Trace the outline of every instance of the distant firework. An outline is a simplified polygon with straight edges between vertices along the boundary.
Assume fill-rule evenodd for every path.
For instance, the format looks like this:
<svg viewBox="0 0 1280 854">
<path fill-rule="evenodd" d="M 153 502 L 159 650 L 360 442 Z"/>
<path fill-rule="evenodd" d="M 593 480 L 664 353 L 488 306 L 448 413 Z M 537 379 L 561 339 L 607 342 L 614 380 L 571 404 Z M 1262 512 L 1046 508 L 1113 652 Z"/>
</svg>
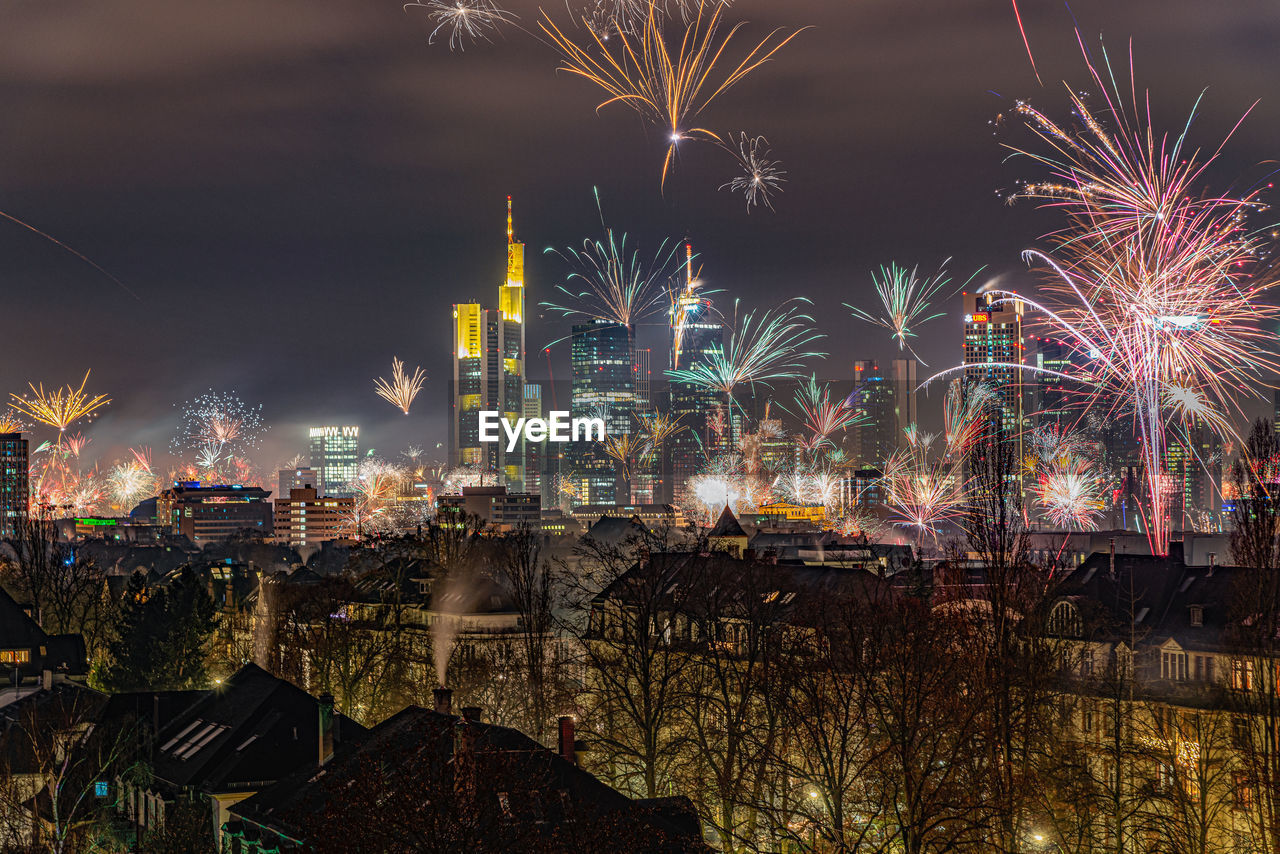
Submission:
<svg viewBox="0 0 1280 854">
<path fill-rule="evenodd" d="M 751 137 L 745 132 L 740 132 L 737 142 L 737 152 L 732 145 L 724 144 L 724 148 L 736 157 L 743 174 L 719 186 L 721 190 L 727 189 L 743 194 L 748 212 L 754 206 L 761 202 L 772 211 L 771 194 L 782 192 L 781 184 L 786 182 L 785 173 L 771 157 L 767 139 L 762 136 Z"/>
<path fill-rule="evenodd" d="M 11 395 L 13 409 L 39 423 L 57 429 L 61 433 L 74 423 L 91 415 L 100 408 L 110 403 L 110 399 L 105 394 L 89 395 L 84 390 L 91 372 L 87 371 L 78 389 L 67 386 L 45 392 L 42 382 L 39 386 L 29 383 L 31 396 Z"/>
<path fill-rule="evenodd" d="M 921 278 L 917 267 L 909 269 L 893 263 L 872 274 L 872 280 L 883 309 L 883 314 L 874 314 L 851 304 L 845 304 L 857 318 L 889 331 L 892 339 L 896 341 L 900 351 L 905 349 L 923 364 L 927 364 L 912 349 L 908 340 L 917 337 L 916 329 L 931 320 L 943 317 L 943 312 L 930 312 L 931 305 L 951 280 L 945 269 L 949 258 L 932 277 Z"/>
<path fill-rule="evenodd" d="M 825 445 L 835 446 L 830 437 L 867 419 L 866 414 L 848 405 L 848 399 L 842 397 L 832 398 L 829 387 L 818 383 L 815 376 L 811 376 L 794 395 L 796 415 L 802 419 L 807 433 L 802 442 L 806 450 L 815 450 Z"/>
<path fill-rule="evenodd" d="M 1086 460 L 1076 457 L 1066 457 L 1053 460 L 1041 474 L 1032 488 L 1039 504 L 1047 516 L 1055 525 L 1078 530 L 1093 530 L 1097 528 L 1096 516 L 1101 512 L 1102 502 L 1099 492 L 1099 477 Z"/>
<path fill-rule="evenodd" d="M 584 239 L 580 249 L 571 246 L 563 250 L 548 248 L 545 253 L 555 253 L 570 266 L 570 271 L 564 284 L 556 285 L 557 301 L 541 303 L 546 307 L 565 316 L 604 321 L 632 328 L 642 319 L 659 311 L 664 303 L 664 283 L 675 273 L 679 263 L 679 243 L 662 240 L 652 258 L 642 258 L 639 251 L 627 247 L 628 236 L 605 225 L 605 236 L 600 240 Z M 598 193 L 595 200 L 603 223 L 603 214 Z"/>
<path fill-rule="evenodd" d="M 234 393 L 222 393 L 211 390 L 182 405 L 178 432 L 171 444 L 175 451 L 195 451 L 201 468 L 212 469 L 223 459 L 249 448 L 255 448 L 262 432 L 265 428 L 261 415 L 261 405 L 253 406 L 247 404 Z"/>
<path fill-rule="evenodd" d="M 436 25 L 428 37 L 428 43 L 433 43 L 442 32 L 447 33 L 450 50 L 464 49 L 467 42 L 489 41 L 500 25 L 516 17 L 489 0 L 419 0 L 405 4 L 404 9 L 417 8 L 425 9 L 430 20 Z"/>
<path fill-rule="evenodd" d="M 426 374 L 420 367 L 415 369 L 412 375 L 405 374 L 404 363 L 397 358 L 393 357 L 391 381 L 381 378 L 375 379 L 375 393 L 402 411 L 405 416 L 409 414 L 411 404 L 421 390 L 426 380 Z"/>
<path fill-rule="evenodd" d="M 594 83 L 608 95 L 596 110 L 617 102 L 630 108 L 663 131 L 667 148 L 661 173 L 664 186 L 680 141 L 697 139 L 722 141 L 712 130 L 691 126 L 695 118 L 716 98 L 774 56 L 798 33 L 781 36 L 778 28 L 752 46 L 738 63 L 730 68 L 725 54 L 742 23 L 736 24 L 721 36 L 723 5 L 718 3 L 708 15 L 705 3 L 699 3 L 680 29 L 663 11 L 664 3 L 649 3 L 642 23 L 617 27 L 614 40 L 592 28 L 588 17 L 583 19 L 588 37 L 580 42 L 562 30 L 544 11 L 539 26 L 564 59 L 561 69 Z"/>
</svg>

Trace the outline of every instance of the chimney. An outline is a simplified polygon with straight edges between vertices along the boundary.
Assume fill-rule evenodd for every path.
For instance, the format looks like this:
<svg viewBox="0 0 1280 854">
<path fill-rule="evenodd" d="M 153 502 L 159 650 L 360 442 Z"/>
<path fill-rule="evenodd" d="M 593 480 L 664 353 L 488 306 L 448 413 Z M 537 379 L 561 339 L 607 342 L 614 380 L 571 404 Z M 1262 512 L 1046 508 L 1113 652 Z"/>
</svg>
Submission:
<svg viewBox="0 0 1280 854">
<path fill-rule="evenodd" d="M 453 715 L 451 701 L 452 690 L 444 687 L 433 688 L 434 708 L 437 713 L 444 715 Z"/>
<path fill-rule="evenodd" d="M 1109 567 L 1109 576 L 1111 580 L 1115 580 L 1116 576 L 1115 561 L 1115 547 L 1116 543 L 1114 535 L 1110 539 L 1109 554 L 1110 552 Z"/>
<path fill-rule="evenodd" d="M 318 766 L 323 766 L 332 758 L 334 750 L 334 734 L 335 726 L 334 697 L 327 692 L 320 695 L 318 699 Z"/>
<path fill-rule="evenodd" d="M 1209 567 L 1208 576 L 1213 577 L 1214 571 L 1216 564 L 1216 552 L 1208 552 Z"/>
<path fill-rule="evenodd" d="M 559 753 L 566 762 L 577 765 L 575 741 L 575 724 L 573 718 L 569 716 L 560 716 L 558 720 L 559 724 Z"/>
<path fill-rule="evenodd" d="M 480 707 L 475 706 L 462 707 L 461 712 L 464 719 L 470 722 L 477 723 L 482 722 L 482 711 Z"/>
</svg>

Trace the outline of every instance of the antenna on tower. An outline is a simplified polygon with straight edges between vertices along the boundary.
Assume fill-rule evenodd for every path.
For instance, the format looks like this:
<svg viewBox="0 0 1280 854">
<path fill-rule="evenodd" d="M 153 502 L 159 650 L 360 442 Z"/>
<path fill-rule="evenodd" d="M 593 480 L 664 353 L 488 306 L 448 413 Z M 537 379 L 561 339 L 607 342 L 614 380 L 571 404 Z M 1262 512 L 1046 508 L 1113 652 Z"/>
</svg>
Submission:
<svg viewBox="0 0 1280 854">
<path fill-rule="evenodd" d="M 510 244 L 514 243 L 513 230 L 512 203 L 512 195 L 507 195 L 507 231 L 508 243 Z"/>
<path fill-rule="evenodd" d="M 691 292 L 693 289 L 692 252 L 691 242 L 686 241 L 686 267 L 687 273 L 686 277 L 687 291 Z"/>
</svg>

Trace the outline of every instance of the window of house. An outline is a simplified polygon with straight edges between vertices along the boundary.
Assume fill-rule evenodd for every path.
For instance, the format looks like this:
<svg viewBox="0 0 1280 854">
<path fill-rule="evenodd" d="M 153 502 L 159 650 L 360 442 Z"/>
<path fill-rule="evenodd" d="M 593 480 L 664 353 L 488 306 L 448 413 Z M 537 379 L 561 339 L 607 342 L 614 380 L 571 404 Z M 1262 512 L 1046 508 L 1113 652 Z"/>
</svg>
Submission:
<svg viewBox="0 0 1280 854">
<path fill-rule="evenodd" d="M 1049 632 L 1060 637 L 1081 637 L 1083 633 L 1081 620 L 1078 611 L 1073 603 L 1064 600 L 1055 605 L 1051 612 L 1049 620 Z"/>
<path fill-rule="evenodd" d="M 1094 675 L 1094 650 L 1090 649 L 1085 649 L 1081 655 L 1080 671 L 1082 676 L 1087 677 Z"/>
<path fill-rule="evenodd" d="M 1082 711 L 1081 722 L 1081 729 L 1086 734 L 1093 734 L 1095 731 L 1095 714 L 1093 704 L 1087 700 Z"/>
<path fill-rule="evenodd" d="M 1190 608 L 1190 626 L 1197 627 L 1203 626 L 1203 607 L 1199 605 L 1192 605 Z"/>
<path fill-rule="evenodd" d="M 1162 679 L 1182 681 L 1187 679 L 1187 654 L 1173 651 L 1163 651 L 1161 662 L 1161 675 Z"/>
<path fill-rule="evenodd" d="M 1247 749 L 1251 741 L 1250 723 L 1248 718 L 1244 716 L 1235 716 L 1232 721 L 1232 743 L 1234 748 L 1238 750 L 1243 750 Z"/>
<path fill-rule="evenodd" d="M 1245 774 L 1237 772 L 1234 776 L 1233 785 L 1233 797 L 1234 807 L 1238 810 L 1248 810 L 1252 807 L 1254 798 L 1252 780 Z"/>
<path fill-rule="evenodd" d="M 1237 690 L 1252 690 L 1254 686 L 1254 680 L 1253 661 L 1233 660 L 1231 664 L 1231 687 Z"/>
</svg>

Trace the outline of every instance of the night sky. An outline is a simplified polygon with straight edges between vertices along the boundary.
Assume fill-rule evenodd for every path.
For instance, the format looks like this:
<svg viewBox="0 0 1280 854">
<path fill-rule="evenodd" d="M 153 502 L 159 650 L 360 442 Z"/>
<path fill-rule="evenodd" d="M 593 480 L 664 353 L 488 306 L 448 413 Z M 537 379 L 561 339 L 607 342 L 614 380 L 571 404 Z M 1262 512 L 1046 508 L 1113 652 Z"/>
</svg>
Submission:
<svg viewBox="0 0 1280 854">
<path fill-rule="evenodd" d="M 736 0 L 727 17 L 749 20 L 743 40 L 777 26 L 814 25 L 700 117 L 705 127 L 766 135 L 789 178 L 772 214 L 716 188 L 735 174 L 732 161 L 711 146 L 685 145 L 663 196 L 658 181 L 665 140 L 623 106 L 594 113 L 600 94 L 588 83 L 556 71 L 556 55 L 519 30 L 459 53 L 428 41 L 423 11 L 370 0 L 227 0 L 204 4 L 133 0 L 0 0 L 0 207 L 73 245 L 125 283 L 138 299 L 78 260 L 16 226 L 0 224 L 0 391 L 20 391 L 30 379 L 57 386 L 94 370 L 91 387 L 116 401 L 88 432 L 103 462 L 131 443 L 165 448 L 177 424 L 176 403 L 212 387 L 262 404 L 270 428 L 257 461 L 267 466 L 304 448 L 304 424 L 355 420 L 380 453 L 445 442 L 452 302 L 494 302 L 504 267 L 504 196 L 515 196 L 517 236 L 527 244 L 529 303 L 545 299 L 565 268 L 541 250 L 600 233 L 591 187 L 599 186 L 609 223 L 646 247 L 689 236 L 702 256 L 705 282 L 748 307 L 767 307 L 792 294 L 811 296 L 832 357 L 819 374 L 846 377 L 850 358 L 891 356 L 888 337 L 851 319 L 841 303 L 867 301 L 870 269 L 893 259 L 930 270 L 950 255 L 955 273 L 1020 276 L 1019 252 L 1056 223 L 1050 215 L 1001 200 L 1017 179 L 1039 175 L 1030 162 L 1006 159 L 1000 142 L 1025 142 L 1015 126 L 996 131 L 990 122 L 1023 97 L 1065 121 L 1062 81 L 1086 82 L 1071 13 L 1097 53 L 1098 34 L 1122 65 L 1132 36 L 1139 87 L 1149 86 L 1157 125 L 1176 131 L 1202 89 L 1208 90 L 1192 137 L 1213 147 L 1255 100 L 1262 99 L 1212 173 L 1217 188 L 1265 175 L 1280 152 L 1280 5 L 1271 0 L 1060 0 L 1020 0 L 1045 87 L 1036 84 L 1008 0 Z M 426 368 L 431 379 L 407 418 L 373 395 L 372 378 L 387 373 L 393 354 Z M 926 328 L 919 352 L 935 368 L 960 360 L 960 319 L 954 313 Z M 531 351 L 567 332 L 567 322 L 536 312 L 527 332 Z M 523 26 L 535 28 L 536 5 L 512 1 Z M 531 357 L 532 377 L 546 377 L 546 361 Z M 567 355 L 558 355 L 557 378 L 567 378 Z"/>
</svg>

